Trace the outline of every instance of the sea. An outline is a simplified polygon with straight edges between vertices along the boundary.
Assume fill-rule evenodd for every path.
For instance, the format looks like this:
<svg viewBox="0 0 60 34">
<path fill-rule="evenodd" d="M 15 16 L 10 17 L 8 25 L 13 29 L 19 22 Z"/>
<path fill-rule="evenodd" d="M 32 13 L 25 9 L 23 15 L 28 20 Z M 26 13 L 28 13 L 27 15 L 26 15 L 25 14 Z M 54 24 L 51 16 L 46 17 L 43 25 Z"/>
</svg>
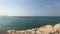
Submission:
<svg viewBox="0 0 60 34">
<path fill-rule="evenodd" d="M 17 30 L 23 30 L 35 28 L 38 28 L 42 26 L 50 24 L 50 25 L 54 25 L 55 24 L 60 23 L 60 17 L 58 16 L 0 16 L 0 30 L 12 30 L 10 29 Z"/>
</svg>

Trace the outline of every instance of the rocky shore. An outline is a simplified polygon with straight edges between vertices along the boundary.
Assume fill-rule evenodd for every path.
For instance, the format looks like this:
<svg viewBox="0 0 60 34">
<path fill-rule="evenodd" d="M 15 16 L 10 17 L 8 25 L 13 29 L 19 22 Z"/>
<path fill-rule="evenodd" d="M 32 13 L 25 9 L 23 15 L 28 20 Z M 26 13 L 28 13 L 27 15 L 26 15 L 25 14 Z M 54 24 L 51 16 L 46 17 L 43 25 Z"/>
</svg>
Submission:
<svg viewBox="0 0 60 34">
<path fill-rule="evenodd" d="M 24 30 L 12 30 L 4 31 L 0 31 L 1 34 L 60 34 L 60 22 L 59 24 L 51 25 L 46 25 L 39 28 L 36 28 Z"/>
</svg>

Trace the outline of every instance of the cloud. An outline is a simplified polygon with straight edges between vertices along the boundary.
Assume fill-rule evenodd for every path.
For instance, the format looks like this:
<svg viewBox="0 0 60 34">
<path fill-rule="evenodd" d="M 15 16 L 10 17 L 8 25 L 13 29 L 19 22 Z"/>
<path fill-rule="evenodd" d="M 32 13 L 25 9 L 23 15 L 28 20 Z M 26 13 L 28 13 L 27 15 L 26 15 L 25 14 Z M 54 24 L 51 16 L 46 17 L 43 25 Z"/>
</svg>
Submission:
<svg viewBox="0 0 60 34">
<path fill-rule="evenodd" d="M 56 8 L 60 8 L 60 3 L 58 2 L 52 2 L 54 3 L 46 4 L 44 5 L 47 7 L 51 7 L 49 8 L 55 7 Z"/>
</svg>

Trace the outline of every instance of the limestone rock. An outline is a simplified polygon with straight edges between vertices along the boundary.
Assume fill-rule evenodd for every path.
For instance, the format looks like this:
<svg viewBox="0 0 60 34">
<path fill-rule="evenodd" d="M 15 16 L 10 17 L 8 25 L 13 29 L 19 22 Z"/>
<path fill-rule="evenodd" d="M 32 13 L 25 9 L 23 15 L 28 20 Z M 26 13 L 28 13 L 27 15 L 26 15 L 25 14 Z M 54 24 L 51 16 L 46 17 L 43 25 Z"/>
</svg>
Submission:
<svg viewBox="0 0 60 34">
<path fill-rule="evenodd" d="M 53 30 L 53 26 L 51 25 L 47 25 L 45 26 L 44 26 L 40 28 L 39 29 L 38 31 L 37 29 L 37 34 L 48 34 Z"/>
</svg>

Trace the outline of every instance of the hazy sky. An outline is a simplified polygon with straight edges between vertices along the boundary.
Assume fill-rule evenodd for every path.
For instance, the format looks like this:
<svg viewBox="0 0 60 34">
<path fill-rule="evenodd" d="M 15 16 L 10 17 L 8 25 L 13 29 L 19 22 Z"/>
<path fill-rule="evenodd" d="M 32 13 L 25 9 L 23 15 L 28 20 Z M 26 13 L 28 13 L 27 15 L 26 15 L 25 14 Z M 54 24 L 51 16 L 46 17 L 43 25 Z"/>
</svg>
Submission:
<svg viewBox="0 0 60 34">
<path fill-rule="evenodd" d="M 60 16 L 60 0 L 0 0 L 0 15 L 4 15 L 13 16 Z"/>
</svg>

